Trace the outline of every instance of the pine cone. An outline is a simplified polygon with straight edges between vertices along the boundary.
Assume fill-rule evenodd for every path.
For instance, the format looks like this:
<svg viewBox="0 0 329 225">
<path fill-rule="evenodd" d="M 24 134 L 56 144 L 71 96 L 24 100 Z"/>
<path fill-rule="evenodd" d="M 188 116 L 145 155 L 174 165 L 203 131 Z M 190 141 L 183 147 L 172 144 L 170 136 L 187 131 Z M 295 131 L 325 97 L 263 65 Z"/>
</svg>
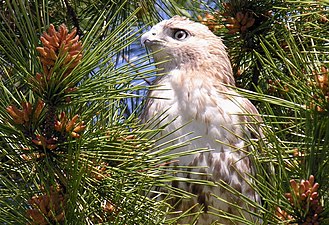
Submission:
<svg viewBox="0 0 329 225">
<path fill-rule="evenodd" d="M 327 67 L 322 66 L 321 69 L 321 73 L 319 74 L 316 72 L 314 72 L 315 76 L 315 79 L 319 88 L 321 89 L 324 94 L 328 94 L 329 88 L 328 78 L 329 74 L 329 69 L 325 68 Z"/>
<path fill-rule="evenodd" d="M 53 150 L 57 148 L 57 138 L 53 137 L 52 137 L 48 139 L 46 139 L 43 135 L 37 134 L 35 138 L 31 140 L 33 141 L 32 142 L 36 145 L 41 146 L 45 149 L 46 148 L 50 150 Z"/>
<path fill-rule="evenodd" d="M 294 220 L 292 216 L 287 213 L 287 212 L 283 210 L 279 207 L 277 207 L 276 210 L 275 214 L 280 220 L 285 221 L 288 223 L 289 221 L 293 221 Z"/>
<path fill-rule="evenodd" d="M 319 94 L 315 94 L 314 93 L 312 102 L 310 104 L 309 108 L 314 109 L 320 112 L 324 112 L 327 107 L 326 106 L 329 102 L 329 82 L 328 78 L 329 74 L 329 70 L 326 67 L 322 66 L 321 68 L 321 72 L 315 71 L 312 72 L 315 78 L 315 82 L 311 83 L 319 88 L 324 96 L 324 100 L 322 96 L 317 95 Z"/>
<path fill-rule="evenodd" d="M 79 36 L 77 34 L 76 36 L 77 30 L 75 27 L 72 32 L 68 33 L 67 27 L 63 24 L 59 27 L 58 33 L 55 29 L 54 25 L 51 24 L 48 30 L 48 33 L 44 32 L 40 39 L 44 47 L 37 47 L 36 49 L 40 54 L 40 60 L 43 66 L 44 72 L 48 81 L 53 72 L 54 66 L 58 61 L 60 68 L 68 67 L 64 74 L 64 77 L 68 75 L 72 70 L 72 69 L 78 65 L 81 60 L 82 56 L 82 44 L 79 40 Z"/>
<path fill-rule="evenodd" d="M 290 184 L 292 191 L 291 193 L 286 193 L 285 196 L 293 207 L 297 210 L 300 210 L 304 212 L 308 212 L 306 216 L 300 224 L 319 224 L 320 222 L 319 214 L 324 210 L 320 203 L 319 199 L 319 195 L 317 191 L 319 187 L 319 183 L 315 183 L 315 179 L 313 175 L 311 175 L 308 180 L 302 180 L 298 184 L 293 178 L 290 182 Z"/>
<path fill-rule="evenodd" d="M 84 125 L 84 121 L 77 123 L 77 121 L 79 117 L 79 115 L 75 115 L 71 120 L 68 119 L 64 112 L 62 112 L 59 119 L 55 121 L 55 130 L 62 133 L 68 133 L 71 137 L 75 138 L 79 138 L 80 136 L 79 132 L 80 133 L 84 131 L 86 126 Z"/>
<path fill-rule="evenodd" d="M 27 215 L 32 221 L 28 224 L 38 225 L 57 224 L 64 221 L 64 211 L 63 209 L 65 201 L 60 189 L 58 187 L 55 191 L 52 186 L 49 194 L 45 194 L 40 196 L 35 196 L 31 198 L 28 202 L 32 208 L 27 210 Z"/>
<path fill-rule="evenodd" d="M 70 83 L 70 80 L 66 79 L 64 84 L 63 82 L 63 78 L 67 77 L 72 71 L 81 61 L 83 55 L 82 52 L 82 44 L 77 34 L 76 36 L 77 30 L 75 27 L 71 33 L 69 33 L 67 27 L 63 24 L 59 27 L 59 31 L 56 31 L 54 26 L 51 24 L 47 32 L 44 32 L 40 38 L 40 39 L 44 47 L 37 47 L 36 50 L 41 54 L 39 58 L 43 67 L 43 71 L 37 74 L 31 81 L 34 85 L 33 91 L 39 93 L 40 96 L 49 96 L 49 91 L 57 90 L 62 93 L 63 88 L 66 102 L 70 102 L 72 98 L 66 94 L 75 91 L 74 83 Z M 58 88 L 58 84 L 61 84 L 62 89 Z M 53 96 L 59 93 L 51 93 L 52 97 Z"/>
<path fill-rule="evenodd" d="M 255 22 L 255 18 L 254 18 L 252 13 L 248 12 L 237 12 L 235 16 L 236 17 L 230 17 L 225 20 L 227 22 L 226 27 L 229 31 L 228 33 L 233 34 L 239 32 L 244 33 L 248 30 L 247 29 L 253 26 Z"/>
<path fill-rule="evenodd" d="M 21 124 L 27 126 L 32 121 L 34 122 L 38 120 L 40 115 L 42 111 L 44 106 L 44 102 L 40 100 L 39 100 L 33 108 L 32 105 L 30 102 L 23 102 L 21 103 L 22 107 L 22 110 L 17 109 L 17 107 L 12 105 L 8 106 L 6 109 L 12 118 L 15 124 Z"/>
<path fill-rule="evenodd" d="M 215 17 L 219 15 L 215 15 L 208 13 L 207 12 L 203 18 L 201 15 L 198 15 L 198 20 L 203 24 L 207 26 L 212 32 L 216 32 L 225 26 L 221 25 L 217 22 L 219 20 Z"/>
</svg>

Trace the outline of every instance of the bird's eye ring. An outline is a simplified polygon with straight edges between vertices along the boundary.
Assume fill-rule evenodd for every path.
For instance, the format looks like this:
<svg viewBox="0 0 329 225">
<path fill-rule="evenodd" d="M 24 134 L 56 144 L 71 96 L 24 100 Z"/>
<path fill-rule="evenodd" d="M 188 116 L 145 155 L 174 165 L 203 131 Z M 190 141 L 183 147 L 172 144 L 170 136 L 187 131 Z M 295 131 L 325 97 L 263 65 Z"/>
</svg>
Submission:
<svg viewBox="0 0 329 225">
<path fill-rule="evenodd" d="M 179 40 L 183 40 L 188 37 L 188 33 L 184 30 L 178 30 L 176 31 L 175 31 L 174 35 L 174 39 Z"/>
</svg>

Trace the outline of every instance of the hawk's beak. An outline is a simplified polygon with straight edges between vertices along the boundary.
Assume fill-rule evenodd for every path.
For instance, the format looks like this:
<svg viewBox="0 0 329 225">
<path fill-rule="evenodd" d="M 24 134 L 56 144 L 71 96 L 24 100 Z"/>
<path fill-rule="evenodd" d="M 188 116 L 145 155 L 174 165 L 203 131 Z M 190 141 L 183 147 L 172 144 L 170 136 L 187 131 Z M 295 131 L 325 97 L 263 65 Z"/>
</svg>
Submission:
<svg viewBox="0 0 329 225">
<path fill-rule="evenodd" d="M 141 44 L 146 46 L 147 47 L 151 46 L 152 45 L 157 45 L 161 43 L 162 42 L 159 38 L 155 29 L 153 27 L 151 30 L 143 34 L 141 38 Z"/>
<path fill-rule="evenodd" d="M 147 32 L 143 34 L 141 38 L 141 44 L 145 46 L 146 46 L 152 42 L 149 38 L 150 34 L 149 36 L 149 32 Z"/>
</svg>

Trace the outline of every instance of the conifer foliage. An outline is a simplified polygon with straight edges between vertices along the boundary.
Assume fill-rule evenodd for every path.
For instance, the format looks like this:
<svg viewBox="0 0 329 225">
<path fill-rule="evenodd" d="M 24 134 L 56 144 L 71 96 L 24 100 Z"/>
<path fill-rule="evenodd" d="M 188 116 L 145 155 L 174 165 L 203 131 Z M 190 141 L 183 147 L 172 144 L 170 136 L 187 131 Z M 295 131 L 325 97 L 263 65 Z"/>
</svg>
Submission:
<svg viewBox="0 0 329 225">
<path fill-rule="evenodd" d="M 327 162 L 329 156 L 326 150 L 328 146 L 328 119 L 327 115 L 328 107 L 327 87 L 328 83 L 328 45 L 329 41 L 328 18 L 329 6 L 327 1 L 257 1 L 234 0 L 218 3 L 214 9 L 209 9 L 204 16 L 200 15 L 201 21 L 212 29 L 217 26 L 216 34 L 222 35 L 230 53 L 236 80 L 238 86 L 244 88 L 241 92 L 254 101 L 263 116 L 264 123 L 265 145 L 256 144 L 255 148 L 260 151 L 255 152 L 257 169 L 255 189 L 258 190 L 263 199 L 263 205 L 258 207 L 262 213 L 262 224 L 328 224 L 328 177 L 325 171 L 329 170 Z M 211 18 L 211 23 L 207 22 Z"/>
<path fill-rule="evenodd" d="M 81 17 L 79 27 L 72 26 L 71 22 L 52 17 L 48 12 L 56 9 L 52 8 L 52 3 L 33 1 L 6 1 L 1 10 L 0 45 L 0 106 L 0 224 L 32 224 L 36 225 L 57 224 L 142 224 L 146 221 L 150 224 L 160 224 L 164 219 L 166 203 L 146 197 L 155 183 L 166 185 L 163 180 L 171 177 L 163 178 L 160 172 L 161 156 L 152 156 L 153 143 L 147 137 L 158 131 L 144 131 L 137 117 L 137 108 L 130 108 L 134 113 L 130 115 L 125 114 L 127 99 L 138 97 L 138 92 L 146 87 L 142 85 L 133 85 L 133 83 L 148 78 L 154 71 L 148 65 L 148 57 L 142 57 L 132 65 L 118 65 L 118 55 L 136 40 L 137 21 L 133 11 L 120 25 L 113 24 L 112 11 L 104 11 L 90 24 L 88 18 Z M 129 6 L 122 4 L 116 13 L 123 13 L 123 8 Z M 143 73 L 138 71 L 144 67 Z"/>
<path fill-rule="evenodd" d="M 60 112 L 58 109 L 62 99 L 66 99 L 67 103 L 71 99 L 66 93 L 73 91 L 75 84 L 60 83 L 60 81 L 68 77 L 74 68 L 79 64 L 82 57 L 82 45 L 78 35 L 76 35 L 76 29 L 69 34 L 65 25 L 61 25 L 58 32 L 51 23 L 48 32 L 44 32 L 40 39 L 44 47 L 37 47 L 36 49 L 40 54 L 40 59 L 42 66 L 42 74 L 38 72 L 32 81 L 32 90 L 35 92 L 38 99 L 33 107 L 31 102 L 21 102 L 22 109 L 18 109 L 14 104 L 7 107 L 7 111 L 10 115 L 12 120 L 12 126 L 16 127 L 21 130 L 27 140 L 31 142 L 24 146 L 25 152 L 20 155 L 25 160 L 36 160 L 40 161 L 52 157 L 51 155 L 63 154 L 65 147 L 58 147 L 68 141 L 68 137 L 79 138 L 81 133 L 85 128 L 84 121 L 78 122 L 79 115 L 77 114 L 70 119 L 66 116 L 64 111 Z M 64 221 L 65 215 L 64 207 L 67 200 L 64 197 L 64 186 L 59 179 L 53 179 L 53 183 L 50 187 L 49 193 L 44 193 L 41 195 L 33 196 L 28 202 L 31 208 L 27 210 L 27 215 L 31 220 L 33 224 L 39 224 L 58 223 Z M 50 96 L 48 91 L 56 86 L 60 86 Z M 62 175 L 67 176 L 63 170 Z M 57 99 L 52 97 L 57 95 Z"/>
<path fill-rule="evenodd" d="M 156 147 L 153 139 L 160 130 L 150 129 L 148 124 L 142 125 L 138 119 L 146 89 L 145 81 L 153 77 L 156 70 L 147 56 L 134 51 L 143 25 L 155 24 L 163 17 L 180 14 L 207 25 L 211 31 L 223 38 L 230 56 L 239 92 L 253 101 L 260 112 L 264 122 L 263 131 L 266 138 L 262 141 L 248 140 L 256 151 L 250 153 L 254 159 L 256 167 L 252 185 L 262 198 L 261 204 L 242 198 L 252 209 L 260 224 L 275 224 L 322 225 L 329 224 L 329 132 L 329 71 L 329 3 L 325 0 L 310 1 L 244 0 L 212 1 L 166 0 L 115 1 L 96 0 L 76 1 L 32 1 L 4 0 L 0 6 L 0 224 L 32 224 L 36 225 L 61 224 L 175 224 L 177 220 L 169 203 L 171 197 L 190 197 L 190 195 L 167 185 L 177 178 L 167 163 L 173 161 L 180 155 L 169 153 L 180 146 Z M 244 218 L 218 211 L 218 219 L 225 217 L 233 222 L 253 224 Z M 163 201 L 157 197 L 162 194 L 155 186 L 170 193 Z M 183 154 L 192 154 L 199 151 L 194 150 Z M 230 192 L 240 195 L 234 189 Z M 138 60 L 131 60 L 135 55 Z M 122 58 L 129 63 L 122 63 Z M 203 181 L 188 180 L 199 183 Z"/>
</svg>

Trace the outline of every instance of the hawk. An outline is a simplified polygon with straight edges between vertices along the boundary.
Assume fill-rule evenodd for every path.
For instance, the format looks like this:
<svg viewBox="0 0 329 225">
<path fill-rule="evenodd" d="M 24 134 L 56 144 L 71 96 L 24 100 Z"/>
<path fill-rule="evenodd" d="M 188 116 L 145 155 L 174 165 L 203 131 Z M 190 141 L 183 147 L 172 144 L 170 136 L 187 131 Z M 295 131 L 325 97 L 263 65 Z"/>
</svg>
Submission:
<svg viewBox="0 0 329 225">
<path fill-rule="evenodd" d="M 174 16 L 155 25 L 141 37 L 141 41 L 153 54 L 154 60 L 163 76 L 159 76 L 155 81 L 156 89 L 150 91 L 143 116 L 144 121 L 162 114 L 159 126 L 169 123 L 164 129 L 165 137 L 163 143 L 174 139 L 173 144 L 188 141 L 189 145 L 173 150 L 179 152 L 202 148 L 209 150 L 199 153 L 182 156 L 178 158 L 177 166 L 191 166 L 191 170 L 200 173 L 177 174 L 194 179 L 205 179 L 216 182 L 224 182 L 228 185 L 253 201 L 259 201 L 259 197 L 250 185 L 251 180 L 249 175 L 253 173 L 253 165 L 249 156 L 250 150 L 245 141 L 252 136 L 258 128 L 253 129 L 247 124 L 255 123 L 255 119 L 250 115 L 257 115 L 258 113 L 254 105 L 247 99 L 239 95 L 234 89 L 235 83 L 230 62 L 226 48 L 219 37 L 215 35 L 204 25 L 179 16 Z M 207 225 L 216 222 L 224 224 L 241 224 L 213 215 L 210 211 L 217 209 L 235 215 L 242 215 L 240 211 L 226 202 L 240 205 L 245 210 L 247 206 L 241 199 L 220 186 L 214 187 L 200 184 L 173 182 L 173 186 L 193 193 L 196 197 L 181 202 L 178 207 L 182 211 L 187 210 L 198 202 L 203 212 L 198 219 L 197 224 Z M 191 224 L 191 218 L 186 218 L 179 222 L 186 224 Z M 252 217 L 244 213 L 246 218 L 253 219 Z"/>
</svg>

